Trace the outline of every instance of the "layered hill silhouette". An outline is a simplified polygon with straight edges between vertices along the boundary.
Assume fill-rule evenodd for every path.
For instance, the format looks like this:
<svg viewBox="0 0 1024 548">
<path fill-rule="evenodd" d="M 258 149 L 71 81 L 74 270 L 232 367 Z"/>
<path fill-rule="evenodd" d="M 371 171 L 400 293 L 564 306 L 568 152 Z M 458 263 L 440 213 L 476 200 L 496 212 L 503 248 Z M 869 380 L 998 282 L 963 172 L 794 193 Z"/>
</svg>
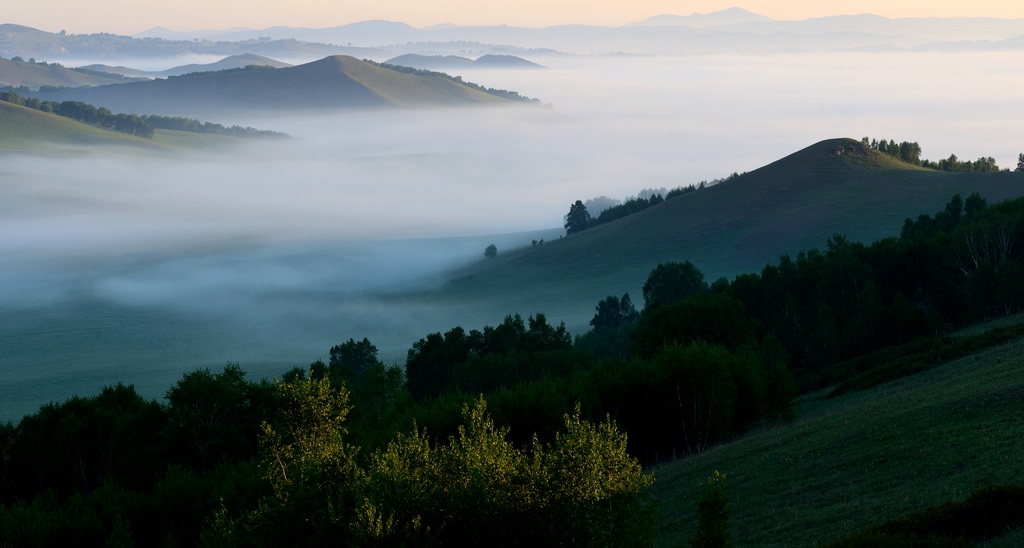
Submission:
<svg viewBox="0 0 1024 548">
<path fill-rule="evenodd" d="M 498 310 L 527 313 L 541 311 L 553 318 L 564 319 L 574 332 L 585 330 L 598 300 L 627 291 L 642 305 L 640 289 L 650 271 L 660 262 L 689 260 L 704 272 L 708 282 L 749 272 L 759 272 L 766 264 L 811 248 L 823 249 L 829 237 L 837 233 L 864 243 L 899 234 L 904 220 L 939 211 L 956 192 L 964 196 L 976 191 L 992 203 L 1024 194 L 1024 174 L 1012 172 L 986 173 L 949 173 L 920 168 L 876 151 L 853 139 L 828 139 L 760 168 L 710 187 L 675 197 L 633 215 L 537 246 L 508 252 L 453 273 L 441 293 L 444 299 L 464 300 L 493 299 Z"/>
<path fill-rule="evenodd" d="M 123 66 L 113 66 L 102 64 L 95 64 L 78 67 L 79 70 L 87 70 L 133 77 L 161 78 L 199 72 L 213 72 L 231 69 L 244 68 L 248 66 L 267 66 L 275 68 L 285 68 L 293 65 L 264 56 L 252 54 L 240 54 L 226 57 L 216 62 L 204 64 L 187 64 L 160 71 L 145 71 Z"/>
<path fill-rule="evenodd" d="M 129 80 L 122 75 L 114 74 L 106 74 L 94 71 L 67 68 L 59 64 L 39 63 L 26 61 L 12 60 L 0 58 L 0 86 L 38 88 L 42 86 L 91 86 L 124 83 Z"/>
<path fill-rule="evenodd" d="M 490 54 L 481 56 L 475 60 L 465 57 L 450 55 L 433 55 L 405 54 L 387 60 L 386 64 L 398 65 L 427 70 L 455 70 L 469 68 L 491 68 L 534 69 L 545 68 L 541 65 L 517 56 L 509 55 L 496 55 Z"/>
<path fill-rule="evenodd" d="M 277 111 L 323 109 L 492 105 L 512 102 L 441 75 L 403 73 L 340 54 L 298 66 L 276 69 L 256 66 L 226 71 L 195 73 L 160 80 L 87 88 L 48 90 L 35 95 L 41 99 L 58 101 L 77 100 L 119 112 L 171 114 L 188 116 L 211 111 L 252 109 Z"/>
</svg>

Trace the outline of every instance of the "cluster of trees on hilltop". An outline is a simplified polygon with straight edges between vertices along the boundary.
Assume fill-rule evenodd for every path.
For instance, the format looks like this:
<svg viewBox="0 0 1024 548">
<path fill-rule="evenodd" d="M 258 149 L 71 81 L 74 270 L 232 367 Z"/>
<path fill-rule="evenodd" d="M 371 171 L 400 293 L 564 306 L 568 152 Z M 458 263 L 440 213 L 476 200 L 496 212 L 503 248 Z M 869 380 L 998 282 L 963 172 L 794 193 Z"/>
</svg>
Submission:
<svg viewBox="0 0 1024 548">
<path fill-rule="evenodd" d="M 917 142 L 897 142 L 893 140 L 880 140 L 863 137 L 862 142 L 873 149 L 914 165 L 937 170 L 951 172 L 992 172 L 1001 171 L 993 157 L 981 157 L 974 161 L 961 161 L 955 154 L 951 154 L 949 158 L 933 161 L 921 158 L 922 149 Z"/>
<path fill-rule="evenodd" d="M 406 74 L 420 76 L 437 77 L 449 80 L 476 90 L 492 95 L 513 101 L 531 103 L 541 103 L 539 99 L 527 97 L 513 91 L 486 87 L 472 82 L 464 81 L 461 76 L 452 76 L 446 73 L 414 68 L 400 65 L 396 65 L 376 62 L 368 59 L 363 59 L 364 62 L 383 68 Z"/>
<path fill-rule="evenodd" d="M 10 91 L 1 91 L 0 100 L 6 102 L 57 115 L 95 126 L 145 138 L 152 138 L 154 133 L 154 126 L 142 117 L 132 114 L 114 114 L 109 109 L 96 107 L 80 101 L 66 101 L 62 102 L 48 101 L 43 101 L 36 98 L 27 98 Z"/>
</svg>

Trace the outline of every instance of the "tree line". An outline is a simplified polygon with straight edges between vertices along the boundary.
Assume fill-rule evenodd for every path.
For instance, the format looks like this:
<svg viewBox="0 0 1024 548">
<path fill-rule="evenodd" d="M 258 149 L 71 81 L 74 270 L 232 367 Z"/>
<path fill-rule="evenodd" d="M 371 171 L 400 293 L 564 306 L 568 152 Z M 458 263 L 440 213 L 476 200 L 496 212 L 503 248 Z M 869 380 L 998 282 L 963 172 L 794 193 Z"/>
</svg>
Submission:
<svg viewBox="0 0 1024 548">
<path fill-rule="evenodd" d="M 154 135 L 154 125 L 143 117 L 133 114 L 116 114 L 105 108 L 98 108 L 80 101 L 68 101 L 60 102 L 39 100 L 38 98 L 24 97 L 12 91 L 0 91 L 0 101 L 22 106 L 68 118 L 84 123 L 98 127 L 149 139 Z"/>
<path fill-rule="evenodd" d="M 0 101 L 2 101 L 68 118 L 98 127 L 149 139 L 153 138 L 156 129 L 163 129 L 246 138 L 283 138 L 289 136 L 284 133 L 234 125 L 227 127 L 219 123 L 203 122 L 195 119 L 154 115 L 116 114 L 103 107 L 98 108 L 92 105 L 79 101 L 67 101 L 61 102 L 41 100 L 33 97 L 24 97 L 12 91 L 0 91 Z"/>
<path fill-rule="evenodd" d="M 580 337 L 576 343 L 596 355 L 649 355 L 661 340 L 687 341 L 695 338 L 731 346 L 750 335 L 776 341 L 785 352 L 801 390 L 811 390 L 842 380 L 846 362 L 884 348 L 1022 310 L 1024 301 L 1024 198 L 989 206 L 977 193 L 964 199 L 956 194 L 939 213 L 906 220 L 899 235 L 865 245 L 835 234 L 822 250 L 812 249 L 765 266 L 760 273 L 750 273 L 706 284 L 696 267 L 688 263 L 659 265 L 643 287 L 648 305 L 637 321 L 625 324 L 628 336 L 600 326 L 623 323 L 603 320 L 600 316 L 627 307 L 617 305 L 615 296 L 598 308 L 593 331 Z M 651 298 L 666 304 L 649 311 Z"/>
<path fill-rule="evenodd" d="M 508 437 L 508 428 L 496 424 L 482 396 L 460 407 L 457 431 L 446 438 L 412 422 L 374 449 L 352 443 L 350 413 L 364 408 L 366 383 L 356 372 L 309 368 L 275 382 L 248 380 L 239 366 L 229 365 L 217 374 L 205 369 L 188 373 L 168 391 L 165 404 L 143 398 L 130 386 L 105 387 L 99 395 L 47 405 L 15 424 L 0 424 L 0 538 L 12 545 L 105 545 L 224 546 L 344 544 L 360 546 L 482 544 L 493 545 L 578 544 L 605 546 L 650 545 L 654 529 L 648 487 L 653 479 L 626 450 L 626 435 L 608 418 L 593 423 L 582 418 L 579 408 L 564 413 L 552 441 L 516 446 Z M 353 380 L 352 388 L 333 381 L 339 374 Z M 347 350 L 371 350 L 354 342 Z"/>
<path fill-rule="evenodd" d="M 981 157 L 974 161 L 961 161 L 955 154 L 951 154 L 949 158 L 933 161 L 921 158 L 922 149 L 917 142 L 902 142 L 898 143 L 894 140 L 880 140 L 863 137 L 862 143 L 877 151 L 881 152 L 910 164 L 941 171 L 954 172 L 996 172 L 1001 170 L 993 157 Z"/>
</svg>

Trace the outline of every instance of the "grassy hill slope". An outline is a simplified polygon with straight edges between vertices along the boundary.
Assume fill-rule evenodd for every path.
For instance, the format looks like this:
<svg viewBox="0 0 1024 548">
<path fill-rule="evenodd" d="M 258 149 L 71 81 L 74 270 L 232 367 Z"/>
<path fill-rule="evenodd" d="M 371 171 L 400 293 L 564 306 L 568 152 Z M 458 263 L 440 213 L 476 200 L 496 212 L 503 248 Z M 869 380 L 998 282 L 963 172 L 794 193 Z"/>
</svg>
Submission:
<svg viewBox="0 0 1024 548">
<path fill-rule="evenodd" d="M 830 139 L 816 144 L 759 169 L 708 188 L 685 194 L 627 217 L 537 246 L 503 253 L 452 274 L 443 290 L 432 298 L 472 301 L 491 298 L 500 312 L 546 312 L 550 318 L 565 320 L 571 328 L 585 328 L 599 299 L 629 291 L 640 306 L 640 289 L 650 271 L 660 262 L 690 260 L 704 272 L 708 281 L 759 270 L 782 255 L 824 246 L 829 237 L 840 232 L 853 241 L 869 242 L 899 233 L 904 220 L 940 210 L 954 193 L 978 192 L 992 202 L 1024 194 L 1024 173 L 949 173 L 920 169 L 873 150 L 852 139 Z"/>
<path fill-rule="evenodd" d="M 91 86 L 120 83 L 124 83 L 126 79 L 113 75 L 107 77 L 78 71 L 56 65 L 15 61 L 0 58 L 0 86 L 11 86 L 15 87 L 24 86 L 35 89 L 41 86 Z"/>
<path fill-rule="evenodd" d="M 655 496 L 661 503 L 662 530 L 658 545 L 678 546 L 693 533 L 696 498 L 714 469 L 727 474 L 727 486 L 734 509 L 732 525 L 737 546 L 808 546 L 837 539 L 855 531 L 944 502 L 962 499 L 982 486 L 993 483 L 1019 482 L 1024 468 L 1024 422 L 1020 403 L 1024 397 L 1024 341 L 1020 339 L 873 389 L 830 400 L 807 398 L 797 419 L 789 424 L 768 428 L 690 458 L 656 468 Z"/>
<path fill-rule="evenodd" d="M 52 146 L 129 147 L 141 150 L 209 150 L 238 143 L 239 139 L 235 137 L 169 130 L 156 130 L 153 139 L 146 139 L 89 125 L 56 115 L 0 101 L 0 152 L 23 151 L 37 151 Z"/>
<path fill-rule="evenodd" d="M 346 56 L 331 56 L 311 63 L 278 69 L 243 69 L 189 74 L 168 79 L 100 87 L 56 90 L 38 94 L 39 98 L 53 100 L 79 100 L 115 111 L 145 114 L 155 113 L 191 116 L 214 109 L 306 110 L 310 109 L 445 106 L 500 104 L 508 101 L 441 77 L 405 74 L 377 66 Z"/>
<path fill-rule="evenodd" d="M 47 144 L 70 145 L 91 145 L 128 146 L 148 148 L 155 148 L 159 146 L 152 141 L 126 134 L 95 127 L 66 118 L 13 104 L 0 102 L 0 151 L 8 150 L 35 150 Z"/>
</svg>

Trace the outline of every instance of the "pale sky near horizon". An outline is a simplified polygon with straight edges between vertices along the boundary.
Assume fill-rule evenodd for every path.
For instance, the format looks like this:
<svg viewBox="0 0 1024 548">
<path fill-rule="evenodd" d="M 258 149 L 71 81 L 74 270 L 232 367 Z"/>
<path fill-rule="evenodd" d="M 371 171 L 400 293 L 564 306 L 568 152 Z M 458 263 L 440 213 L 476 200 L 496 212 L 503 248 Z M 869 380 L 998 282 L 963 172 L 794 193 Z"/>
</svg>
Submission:
<svg viewBox="0 0 1024 548">
<path fill-rule="evenodd" d="M 87 2 L 64 0 L 39 0 L 32 2 L 9 2 L 0 16 L 0 23 L 14 23 L 53 32 L 64 30 L 74 33 L 109 32 L 119 34 L 133 34 L 158 26 L 180 31 L 238 28 L 263 28 L 274 26 L 330 27 L 372 19 L 399 21 L 418 27 L 447 23 L 462 25 L 508 25 L 538 27 L 563 24 L 622 25 L 660 14 L 688 15 L 738 7 L 778 20 L 796 20 L 834 15 L 870 13 L 888 17 L 979 17 L 1024 18 L 1024 2 L 1013 0 L 818 0 L 635 0 L 629 2 L 602 0 L 522 0 L 497 2 L 492 0 L 296 0 L 173 0 L 94 0 Z"/>
</svg>

